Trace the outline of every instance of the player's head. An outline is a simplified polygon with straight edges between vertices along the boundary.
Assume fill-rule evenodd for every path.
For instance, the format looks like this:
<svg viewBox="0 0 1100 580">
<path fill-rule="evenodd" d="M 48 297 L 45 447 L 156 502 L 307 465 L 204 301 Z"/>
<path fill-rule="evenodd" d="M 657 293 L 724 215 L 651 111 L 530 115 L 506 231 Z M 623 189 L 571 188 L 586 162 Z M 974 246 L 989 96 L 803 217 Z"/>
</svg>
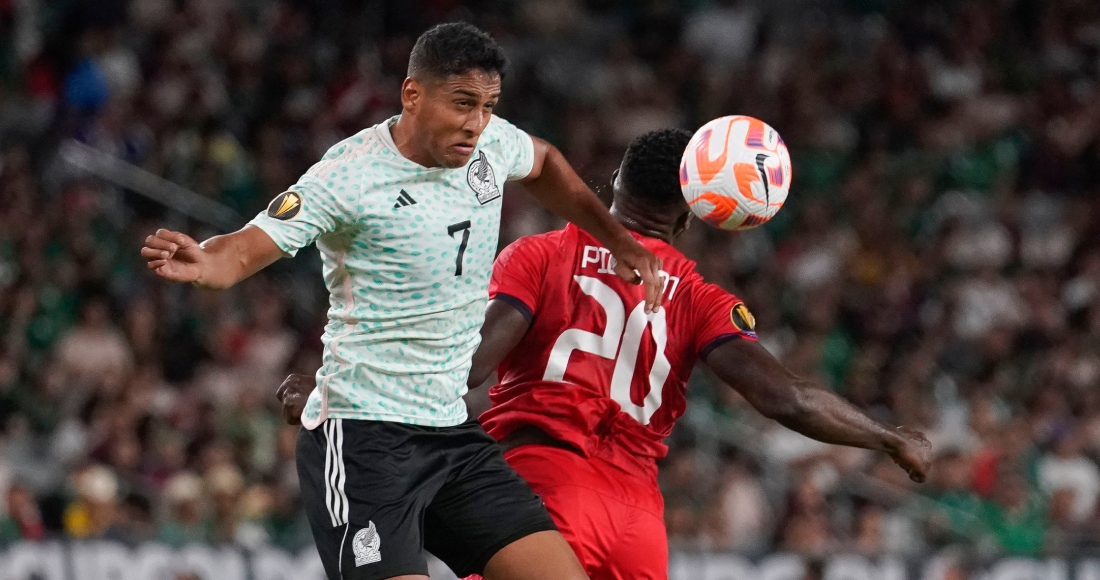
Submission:
<svg viewBox="0 0 1100 580">
<path fill-rule="evenodd" d="M 620 165 L 613 175 L 613 187 L 614 201 L 620 211 L 628 211 L 639 213 L 650 222 L 672 226 L 673 235 L 679 234 L 687 226 L 691 213 L 682 194 L 679 178 L 679 168 L 683 153 L 692 136 L 691 132 L 680 129 L 664 129 L 648 132 L 634 139 L 627 148 Z"/>
<path fill-rule="evenodd" d="M 493 108 L 499 98 L 506 60 L 502 49 L 487 33 L 468 23 L 448 23 L 438 25 L 423 33 L 417 40 L 410 54 L 408 76 L 402 87 L 403 115 L 408 115 L 414 128 L 413 138 L 418 140 L 417 146 L 423 149 L 440 165 L 446 167 L 461 167 L 467 163 L 482 132 L 490 120 Z"/>
</svg>

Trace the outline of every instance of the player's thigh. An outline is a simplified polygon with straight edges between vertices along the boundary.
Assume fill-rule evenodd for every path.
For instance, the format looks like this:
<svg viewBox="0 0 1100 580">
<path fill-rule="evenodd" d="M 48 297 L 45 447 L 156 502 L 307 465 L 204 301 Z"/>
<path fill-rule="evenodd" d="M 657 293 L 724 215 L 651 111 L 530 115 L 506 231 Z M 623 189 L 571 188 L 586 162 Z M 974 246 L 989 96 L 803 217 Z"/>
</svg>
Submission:
<svg viewBox="0 0 1100 580">
<path fill-rule="evenodd" d="M 484 568 L 483 574 L 474 574 L 466 577 L 462 580 L 511 580 L 515 579 L 530 580 L 569 578 L 583 579 L 588 577 L 587 573 L 571 555 L 572 549 L 560 534 L 550 531 L 531 534 L 512 543 L 498 551 L 489 561 Z"/>
<path fill-rule="evenodd" d="M 562 535 L 573 549 L 584 568 L 590 575 L 603 567 L 610 550 L 617 544 L 622 533 L 621 525 L 626 518 L 625 505 L 614 499 L 612 492 L 600 491 L 602 478 L 590 472 L 595 468 L 589 461 L 572 451 L 547 446 L 527 445 L 510 451 L 506 459 L 541 498 Z"/>
<path fill-rule="evenodd" d="M 503 547 L 492 556 L 484 567 L 482 574 L 486 580 L 587 580 L 588 576 L 577 559 L 571 547 L 558 531 L 543 531 L 527 535 Z"/>
<path fill-rule="evenodd" d="M 404 437 L 402 424 L 331 419 L 312 431 L 303 429 L 299 435 L 297 457 L 302 500 L 326 574 L 331 580 L 380 580 L 409 575 L 428 576 L 427 564 L 423 554 L 423 513 L 443 481 L 435 468 L 417 465 L 415 459 L 420 455 Z"/>
<path fill-rule="evenodd" d="M 624 534 L 621 540 L 608 555 L 603 568 L 590 574 L 593 580 L 668 580 L 668 547 L 666 529 L 662 516 L 638 509 L 635 509 L 627 520 L 629 525 L 623 527 Z"/>
<path fill-rule="evenodd" d="M 504 460 L 495 441 L 484 432 L 478 424 L 472 423 L 456 428 L 450 438 L 446 452 L 454 466 L 450 480 L 436 494 L 425 515 L 425 547 L 461 577 L 481 572 L 494 555 L 521 539 L 542 532 L 554 531 L 553 536 L 560 537 L 541 500 Z M 554 551 L 531 563 L 551 565 L 563 555 Z M 563 554 L 575 563 L 573 553 L 567 549 Z M 537 548 L 543 546 L 542 542 L 533 544 Z"/>
</svg>

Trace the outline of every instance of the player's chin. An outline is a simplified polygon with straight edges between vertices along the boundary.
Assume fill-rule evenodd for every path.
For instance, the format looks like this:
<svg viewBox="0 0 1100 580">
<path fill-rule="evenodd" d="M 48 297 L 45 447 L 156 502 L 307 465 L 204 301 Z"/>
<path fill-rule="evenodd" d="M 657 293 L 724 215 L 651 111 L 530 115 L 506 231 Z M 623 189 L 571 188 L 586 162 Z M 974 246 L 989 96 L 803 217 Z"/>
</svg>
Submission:
<svg viewBox="0 0 1100 580">
<path fill-rule="evenodd" d="M 447 166 L 453 168 L 463 166 L 469 162 L 476 150 L 476 140 L 465 140 L 457 142 L 452 142 L 443 149 L 441 156 Z"/>
<path fill-rule="evenodd" d="M 472 155 L 473 154 L 464 154 L 451 149 L 441 157 L 440 161 L 441 165 L 447 168 L 459 168 L 465 166 L 469 161 Z"/>
</svg>

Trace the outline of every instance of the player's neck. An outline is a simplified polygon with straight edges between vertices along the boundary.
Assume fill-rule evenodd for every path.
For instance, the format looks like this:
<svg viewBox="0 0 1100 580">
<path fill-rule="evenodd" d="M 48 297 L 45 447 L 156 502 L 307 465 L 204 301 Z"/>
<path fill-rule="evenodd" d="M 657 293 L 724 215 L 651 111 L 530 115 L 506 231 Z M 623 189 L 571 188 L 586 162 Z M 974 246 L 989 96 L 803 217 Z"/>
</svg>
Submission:
<svg viewBox="0 0 1100 580">
<path fill-rule="evenodd" d="M 415 131 L 412 126 L 412 121 L 402 114 L 390 128 L 390 133 L 394 143 L 397 147 L 400 154 L 407 159 L 423 167 L 432 168 L 440 166 L 427 150 L 417 144 L 414 138 Z"/>
<path fill-rule="evenodd" d="M 617 201 L 611 207 L 610 212 L 615 219 L 628 229 L 644 236 L 661 240 L 671 244 L 674 237 L 674 225 L 667 222 L 649 217 L 643 212 L 634 208 L 628 203 Z"/>
</svg>

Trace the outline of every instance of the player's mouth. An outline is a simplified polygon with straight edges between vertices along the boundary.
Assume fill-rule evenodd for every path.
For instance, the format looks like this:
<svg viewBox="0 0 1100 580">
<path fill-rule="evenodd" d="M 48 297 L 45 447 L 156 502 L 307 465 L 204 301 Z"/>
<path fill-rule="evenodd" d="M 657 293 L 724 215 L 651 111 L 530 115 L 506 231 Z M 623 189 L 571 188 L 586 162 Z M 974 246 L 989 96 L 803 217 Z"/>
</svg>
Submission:
<svg viewBox="0 0 1100 580">
<path fill-rule="evenodd" d="M 475 145 L 466 143 L 460 143 L 451 146 L 451 149 L 464 157 L 468 157 L 472 155 L 475 149 Z"/>
</svg>

